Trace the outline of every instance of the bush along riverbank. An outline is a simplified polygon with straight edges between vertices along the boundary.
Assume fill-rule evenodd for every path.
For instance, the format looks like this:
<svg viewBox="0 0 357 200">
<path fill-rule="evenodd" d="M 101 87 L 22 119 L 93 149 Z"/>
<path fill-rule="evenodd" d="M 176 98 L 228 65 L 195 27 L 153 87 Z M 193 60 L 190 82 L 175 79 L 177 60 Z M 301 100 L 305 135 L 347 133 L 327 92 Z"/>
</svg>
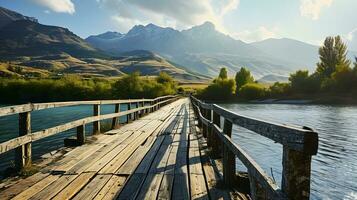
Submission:
<svg viewBox="0 0 357 200">
<path fill-rule="evenodd" d="M 255 81 L 249 70 L 243 67 L 236 75 L 235 78 L 229 78 L 226 69 L 222 68 L 219 75 L 208 87 L 197 92 L 197 96 L 202 99 L 210 101 L 227 102 L 279 103 L 286 102 L 295 102 L 325 104 L 357 104 L 357 57 L 353 64 L 346 56 L 347 52 L 347 47 L 342 41 L 340 36 L 334 37 L 327 37 L 323 45 L 319 50 L 320 61 L 317 65 L 316 70 L 312 73 L 306 70 L 299 70 L 291 74 L 287 83 L 281 83 L 277 82 L 272 85 L 262 84 Z M 264 101 L 256 101 L 258 100 L 266 100 Z"/>
<path fill-rule="evenodd" d="M 160 73 L 159 77 L 153 78 L 143 77 L 137 72 L 124 76 L 118 80 L 96 79 L 83 79 L 82 77 L 71 75 L 67 75 L 59 79 L 29 79 L 7 78 L 0 78 L 0 103 L 9 104 L 13 104 L 33 102 L 75 101 L 80 100 L 117 99 L 140 98 L 154 98 L 160 96 L 174 94 L 177 92 L 177 83 L 167 73 Z"/>
</svg>

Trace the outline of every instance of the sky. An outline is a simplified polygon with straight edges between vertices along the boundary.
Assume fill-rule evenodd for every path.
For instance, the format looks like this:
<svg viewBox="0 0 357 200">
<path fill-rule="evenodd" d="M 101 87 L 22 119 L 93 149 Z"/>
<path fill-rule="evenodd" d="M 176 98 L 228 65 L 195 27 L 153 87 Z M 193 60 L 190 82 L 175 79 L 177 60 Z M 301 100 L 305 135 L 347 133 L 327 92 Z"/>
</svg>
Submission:
<svg viewBox="0 0 357 200">
<path fill-rule="evenodd" d="M 65 27 L 83 38 L 108 31 L 117 31 L 125 34 L 133 25 L 153 23 L 160 26 L 173 28 L 181 30 L 210 21 L 215 24 L 216 29 L 235 38 L 248 42 L 253 42 L 271 38 L 290 38 L 313 44 L 320 45 L 327 36 L 341 35 L 345 40 L 351 50 L 357 51 L 357 0 L 0 0 L 0 6 L 17 11 L 27 16 L 36 17 L 40 23 Z"/>
</svg>

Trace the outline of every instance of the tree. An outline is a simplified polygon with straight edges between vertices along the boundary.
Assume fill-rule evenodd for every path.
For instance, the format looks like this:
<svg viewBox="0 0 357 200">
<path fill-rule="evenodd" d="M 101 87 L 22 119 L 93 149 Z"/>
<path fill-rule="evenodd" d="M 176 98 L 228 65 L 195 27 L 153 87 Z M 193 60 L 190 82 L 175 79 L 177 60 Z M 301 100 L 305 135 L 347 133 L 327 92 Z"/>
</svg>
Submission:
<svg viewBox="0 0 357 200">
<path fill-rule="evenodd" d="M 338 65 L 335 72 L 332 74 L 332 78 L 331 85 L 332 83 L 332 88 L 333 92 L 347 92 L 351 90 L 354 85 L 356 77 L 352 69 L 348 66 L 342 65 Z"/>
<path fill-rule="evenodd" d="M 205 88 L 199 96 L 204 99 L 211 100 L 227 100 L 231 98 L 235 92 L 236 88 L 235 89 L 236 85 L 234 79 L 224 79 L 218 78 L 206 88 Z"/>
<path fill-rule="evenodd" d="M 221 68 L 218 78 L 223 79 L 221 80 L 226 79 L 228 78 L 228 73 L 226 68 Z"/>
<path fill-rule="evenodd" d="M 291 86 L 292 91 L 300 93 L 310 93 L 319 91 L 321 83 L 321 80 L 319 74 L 316 74 L 316 73 L 310 76 L 308 70 L 299 70 L 294 73 L 290 75 L 289 79 Z"/>
<path fill-rule="evenodd" d="M 339 65 L 349 66 L 350 65 L 350 61 L 346 58 L 347 52 L 347 48 L 346 44 L 344 44 L 340 36 L 335 36 L 337 37 L 327 37 L 324 42 L 324 45 L 319 49 L 320 61 L 317 65 L 317 69 L 316 72 L 323 76 L 325 78 L 330 78 L 332 74 L 336 71 L 336 67 Z"/>
<path fill-rule="evenodd" d="M 243 86 L 248 83 L 253 83 L 254 81 L 254 79 L 249 70 L 243 67 L 242 67 L 238 73 L 237 71 L 235 78 L 237 91 Z"/>
<path fill-rule="evenodd" d="M 174 82 L 172 77 L 165 72 L 160 72 L 158 77 L 156 78 L 157 82 L 163 84 L 167 83 L 171 83 Z"/>
</svg>

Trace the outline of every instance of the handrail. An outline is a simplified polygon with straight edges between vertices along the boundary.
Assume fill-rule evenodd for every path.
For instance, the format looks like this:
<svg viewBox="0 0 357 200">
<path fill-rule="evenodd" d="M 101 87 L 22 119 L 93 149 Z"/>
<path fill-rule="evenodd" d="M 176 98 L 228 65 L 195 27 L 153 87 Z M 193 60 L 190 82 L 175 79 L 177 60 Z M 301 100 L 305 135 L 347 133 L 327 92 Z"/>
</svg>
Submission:
<svg viewBox="0 0 357 200">
<path fill-rule="evenodd" d="M 117 100 L 103 100 L 95 101 L 97 100 L 91 101 L 73 101 L 61 102 L 39 103 L 30 103 L 26 104 L 18 105 L 3 107 L 0 108 L 0 117 L 5 116 L 22 113 L 27 112 L 52 108 L 63 107 L 73 106 L 84 105 L 96 105 L 117 104 L 133 103 L 144 102 L 153 102 L 161 99 L 170 97 L 174 97 L 174 95 L 168 95 L 166 96 L 158 97 L 154 99 L 139 99 Z"/>
<path fill-rule="evenodd" d="M 230 166 L 235 164 L 235 157 L 238 157 L 241 162 L 247 167 L 250 179 L 251 194 L 253 199 L 259 199 L 263 197 L 269 199 L 309 199 L 310 189 L 311 163 L 311 156 L 317 154 L 318 144 L 318 134 L 309 128 L 303 127 L 297 127 L 278 124 L 252 118 L 237 114 L 221 107 L 215 104 L 207 104 L 192 96 L 190 97 L 199 122 L 199 127 L 202 128 L 203 135 L 207 137 L 207 144 L 211 147 L 213 152 L 220 152 L 219 145 L 217 145 L 217 141 L 223 144 L 223 175 L 226 184 L 231 184 L 235 176 L 235 166 Z M 264 171 L 239 145 L 235 144 L 231 138 L 232 124 L 248 129 L 283 145 L 283 173 L 281 190 L 276 184 Z M 222 131 L 220 126 L 220 117 L 224 117 L 224 127 Z M 211 119 L 213 114 L 213 121 Z"/>
<path fill-rule="evenodd" d="M 84 126 L 89 123 L 93 123 L 93 134 L 100 132 L 100 120 L 113 119 L 112 128 L 116 128 L 118 117 L 127 116 L 127 121 L 135 120 L 144 114 L 152 112 L 169 103 L 179 98 L 177 95 L 169 95 L 167 96 L 160 97 L 153 99 L 144 99 L 122 100 L 87 101 L 67 102 L 42 103 L 34 104 L 29 104 L 0 108 L 0 117 L 18 113 L 19 115 L 19 137 L 0 143 L 0 154 L 1 154 L 16 148 L 18 150 L 16 156 L 16 164 L 19 169 L 31 164 L 31 143 L 40 139 L 59 133 L 75 128 L 77 128 L 77 139 L 79 145 L 85 143 L 85 130 Z M 31 132 L 31 122 L 30 115 L 31 111 L 57 107 L 73 106 L 77 106 L 80 105 L 93 105 L 93 116 L 87 117 L 42 130 L 32 133 Z M 107 105 L 109 104 L 115 104 L 115 112 L 110 114 L 100 115 L 100 105 Z M 127 104 L 128 110 L 124 111 L 120 111 L 120 104 Z M 136 108 L 131 109 L 131 104 L 136 104 Z M 148 101 L 151 105 L 145 105 Z"/>
</svg>

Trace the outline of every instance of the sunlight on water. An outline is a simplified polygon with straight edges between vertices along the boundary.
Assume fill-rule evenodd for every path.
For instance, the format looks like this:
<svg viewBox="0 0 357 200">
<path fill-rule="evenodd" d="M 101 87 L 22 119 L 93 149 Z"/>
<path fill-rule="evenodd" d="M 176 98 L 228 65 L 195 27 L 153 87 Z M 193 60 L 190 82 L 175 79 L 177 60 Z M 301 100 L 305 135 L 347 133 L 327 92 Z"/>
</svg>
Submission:
<svg viewBox="0 0 357 200">
<path fill-rule="evenodd" d="M 287 124 L 291 124 L 310 127 L 319 133 L 319 148 L 318 155 L 313 157 L 312 168 L 311 199 L 357 199 L 357 107 L 343 106 L 327 106 L 305 105 L 237 104 L 222 104 L 222 106 L 240 114 L 256 118 Z M 259 135 L 238 127 L 234 127 L 234 132 L 233 139 L 257 161 L 270 176 L 274 176 L 275 180 L 280 184 L 282 167 L 282 146 L 271 141 Z M 238 161 L 237 166 L 238 170 L 244 169 Z"/>
</svg>

